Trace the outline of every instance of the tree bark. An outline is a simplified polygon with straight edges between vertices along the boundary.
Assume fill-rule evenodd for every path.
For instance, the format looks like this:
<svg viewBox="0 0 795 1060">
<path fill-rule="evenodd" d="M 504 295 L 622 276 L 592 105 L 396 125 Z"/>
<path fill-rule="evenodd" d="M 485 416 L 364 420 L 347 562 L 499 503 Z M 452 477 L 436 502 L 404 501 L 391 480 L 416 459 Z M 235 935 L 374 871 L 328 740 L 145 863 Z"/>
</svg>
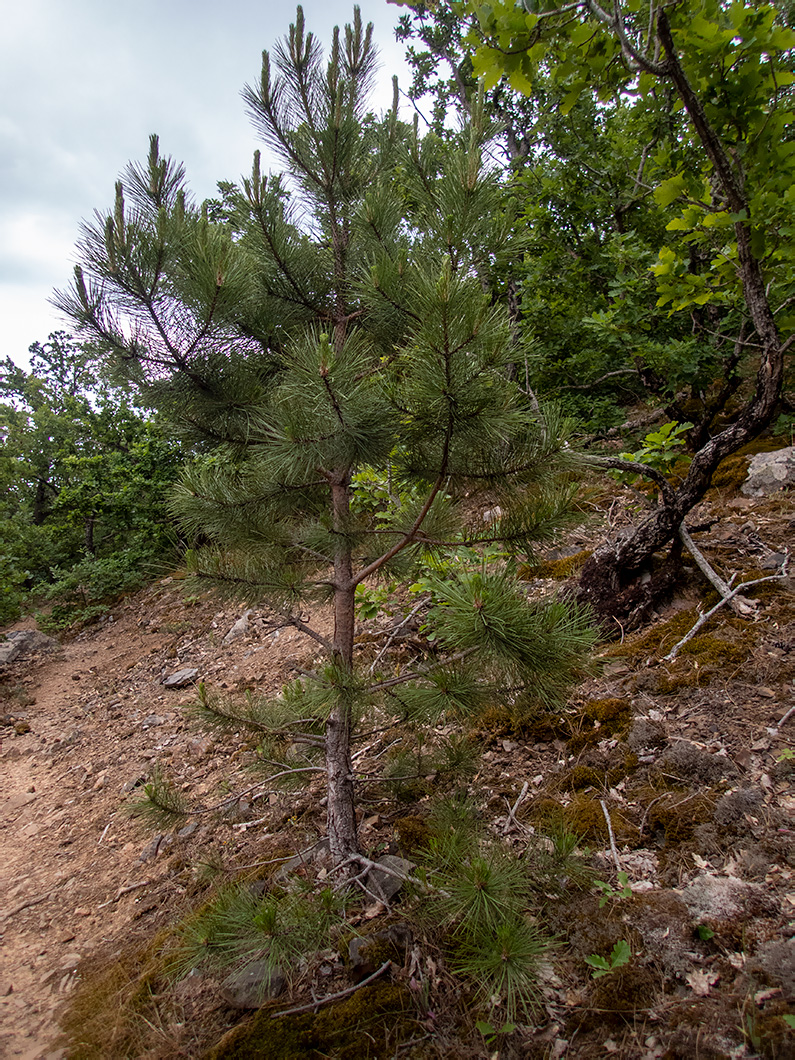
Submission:
<svg viewBox="0 0 795 1060">
<path fill-rule="evenodd" d="M 342 862 L 359 852 L 355 811 L 353 776 L 351 757 L 351 705 L 348 689 L 340 687 L 326 724 L 325 739 L 328 803 L 328 831 L 331 854 L 336 862 Z M 351 550 L 347 538 L 349 502 L 349 478 L 347 474 L 336 478 L 331 487 L 333 520 L 338 539 L 334 570 L 334 635 L 332 648 L 335 665 L 347 676 L 353 674 L 353 649 L 355 622 L 355 586 L 353 579 Z"/>
<path fill-rule="evenodd" d="M 673 82 L 711 164 L 732 211 L 746 216 L 733 225 L 738 248 L 738 271 L 748 312 L 762 349 L 754 394 L 732 424 L 711 439 L 696 452 L 685 480 L 660 507 L 637 526 L 600 546 L 583 567 L 576 595 L 579 601 L 590 605 L 604 624 L 615 627 L 614 620 L 623 620 L 624 629 L 644 621 L 656 600 L 672 586 L 672 570 L 664 567 L 660 577 L 646 579 L 654 553 L 676 538 L 685 515 L 704 497 L 719 462 L 759 435 L 771 423 L 782 388 L 784 356 L 775 321 L 768 299 L 760 264 L 752 252 L 750 207 L 739 176 L 687 78 L 676 53 L 666 15 L 662 10 L 658 17 L 658 33 L 665 55 L 664 72 Z"/>
</svg>

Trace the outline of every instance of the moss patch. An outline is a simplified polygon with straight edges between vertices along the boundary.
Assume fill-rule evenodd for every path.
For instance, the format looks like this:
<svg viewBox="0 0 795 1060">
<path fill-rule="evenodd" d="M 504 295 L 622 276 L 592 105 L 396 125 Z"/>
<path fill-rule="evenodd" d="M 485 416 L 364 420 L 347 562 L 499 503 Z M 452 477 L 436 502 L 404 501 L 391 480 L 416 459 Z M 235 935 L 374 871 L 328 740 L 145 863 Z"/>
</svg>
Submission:
<svg viewBox="0 0 795 1060">
<path fill-rule="evenodd" d="M 593 746 L 608 737 L 627 735 L 632 719 L 632 708 L 629 700 L 617 698 L 607 698 L 586 702 L 574 716 L 569 719 L 570 735 L 568 742 L 569 750 L 575 753 L 583 748 Z"/>
<path fill-rule="evenodd" d="M 298 1057 L 319 1058 L 332 1056 L 337 1060 L 360 1060 L 393 1057 L 398 1044 L 409 1039 L 417 1026 L 413 1017 L 414 1009 L 408 991 L 395 984 L 381 982 L 361 989 L 351 996 L 315 1013 L 304 1013 L 273 1020 L 272 1013 L 279 1010 L 278 1003 L 259 1010 L 252 1020 L 233 1029 L 206 1055 L 206 1060 L 294 1060 Z"/>
<path fill-rule="evenodd" d="M 525 580 L 537 578 L 548 578 L 558 580 L 564 580 L 569 578 L 580 571 L 593 553 L 586 550 L 567 557 L 563 557 L 556 560 L 542 561 L 536 565 L 528 564 L 521 566 L 519 573 L 519 577 Z"/>
</svg>

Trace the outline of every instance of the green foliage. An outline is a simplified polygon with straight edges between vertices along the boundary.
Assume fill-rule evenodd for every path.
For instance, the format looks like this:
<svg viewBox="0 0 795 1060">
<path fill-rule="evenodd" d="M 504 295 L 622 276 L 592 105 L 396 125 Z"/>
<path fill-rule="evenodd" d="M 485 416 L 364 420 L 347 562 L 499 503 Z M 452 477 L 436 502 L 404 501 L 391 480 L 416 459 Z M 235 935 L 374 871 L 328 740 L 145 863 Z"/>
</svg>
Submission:
<svg viewBox="0 0 795 1060">
<path fill-rule="evenodd" d="M 340 922 L 345 912 L 345 898 L 327 887 L 313 892 L 293 882 L 287 890 L 263 895 L 246 883 L 236 883 L 225 886 L 196 914 L 183 922 L 166 954 L 167 967 L 173 976 L 182 977 L 196 967 L 222 968 L 232 965 L 243 967 L 252 961 L 266 961 L 274 973 L 289 974 L 300 961 L 320 949 L 328 948 L 330 933 Z"/>
<path fill-rule="evenodd" d="M 184 818 L 189 811 L 189 807 L 186 798 L 176 786 L 163 772 L 160 766 L 156 764 L 153 768 L 150 780 L 145 784 L 140 798 L 131 802 L 127 811 L 130 816 L 142 819 L 154 826 L 172 827 L 176 820 Z"/>
<path fill-rule="evenodd" d="M 585 958 L 585 962 L 593 969 L 592 978 L 597 979 L 610 974 L 629 963 L 632 955 L 630 946 L 623 938 L 615 944 L 608 959 L 607 958 L 594 954 Z"/>
<path fill-rule="evenodd" d="M 634 454 L 622 453 L 621 457 L 646 464 L 660 471 L 665 472 L 669 471 L 672 463 L 680 457 L 679 447 L 683 445 L 686 440 L 681 436 L 694 427 L 690 422 L 681 424 L 674 422 L 668 422 L 645 436 L 642 448 Z"/>
<path fill-rule="evenodd" d="M 663 474 L 669 474 L 675 462 L 683 459 L 681 448 L 685 443 L 685 433 L 693 428 L 694 424 L 690 422 L 679 424 L 674 420 L 663 425 L 658 429 L 647 434 L 641 448 L 635 452 L 621 452 L 620 458 L 647 465 Z M 631 472 L 621 471 L 610 472 L 618 479 L 625 482 L 637 481 L 638 476 Z"/>
<path fill-rule="evenodd" d="M 0 480 L 5 488 L 0 501 L 0 570 L 4 575 L 0 606 L 0 617 L 12 618 L 26 599 L 45 596 L 57 600 L 58 613 L 49 621 L 53 629 L 97 609 L 102 601 L 139 586 L 151 577 L 153 567 L 175 552 L 165 513 L 164 496 L 182 460 L 178 449 L 164 435 L 159 425 L 134 406 L 129 389 L 102 380 L 100 358 L 96 350 L 58 331 L 45 343 L 31 345 L 31 371 L 20 370 L 8 357 L 1 367 L 0 390 L 6 402 L 0 405 Z"/>
<path fill-rule="evenodd" d="M 627 873 L 623 871 L 617 872 L 618 888 L 605 881 L 594 881 L 594 887 L 598 889 L 602 895 L 599 901 L 599 907 L 602 908 L 609 902 L 623 898 L 631 897 L 632 891 L 629 882 L 629 878 Z"/>
<path fill-rule="evenodd" d="M 559 705 L 575 678 L 586 671 L 595 636 L 584 613 L 562 602 L 532 606 L 516 583 L 514 561 L 578 516 L 573 478 L 580 462 L 564 441 L 568 424 L 555 408 L 541 409 L 515 378 L 517 343 L 507 310 L 494 298 L 496 260 L 510 245 L 514 211 L 487 153 L 494 131 L 478 98 L 464 127 L 447 139 L 399 123 L 395 109 L 377 120 L 367 108 L 376 55 L 358 10 L 325 56 L 299 10 L 286 40 L 264 56 L 260 79 L 243 93 L 257 129 L 282 160 L 289 180 L 262 175 L 257 152 L 249 179 L 221 186 L 221 200 L 204 211 L 191 202 L 182 167 L 162 155 L 155 136 L 145 165 L 128 165 L 113 208 L 86 225 L 73 287 L 58 302 L 89 333 L 103 340 L 115 364 L 196 450 L 168 504 L 191 546 L 186 556 L 189 578 L 254 605 L 265 604 L 284 622 L 312 635 L 323 658 L 277 697 L 253 697 L 241 706 L 201 698 L 200 709 L 222 724 L 244 724 L 263 735 L 262 760 L 279 780 L 322 769 L 316 755 L 324 751 L 329 784 L 329 834 L 334 857 L 344 862 L 356 849 L 352 747 L 360 733 L 395 718 L 409 725 L 417 743 L 413 773 L 420 774 L 427 747 L 432 770 L 470 771 L 472 755 L 466 741 L 426 739 L 423 730 L 479 710 L 487 696 L 499 703 L 523 695 Z M 375 616 L 393 582 L 429 576 L 436 602 L 414 659 L 379 654 L 378 665 L 365 665 L 355 635 L 355 617 Z M 334 628 L 329 636 L 306 625 L 305 614 L 333 600 Z M 474 572 L 456 570 L 458 550 L 468 550 Z M 395 759 L 397 783 L 408 763 Z M 484 523 L 486 508 L 500 516 Z"/>
<path fill-rule="evenodd" d="M 425 876 L 430 887 L 413 913 L 440 932 L 454 971 L 474 984 L 480 1004 L 501 1005 L 509 1022 L 519 1014 L 529 1017 L 538 1002 L 538 965 L 552 944 L 539 928 L 536 918 L 539 898 L 563 886 L 572 886 L 572 880 L 562 884 L 559 872 L 565 862 L 574 867 L 576 840 L 570 836 L 551 842 L 544 836 L 521 862 L 498 844 L 481 835 L 472 806 L 464 800 L 452 799 L 436 804 L 430 820 L 431 840 L 419 854 L 427 867 Z M 556 853 L 547 861 L 544 856 L 551 845 Z"/>
<path fill-rule="evenodd" d="M 781 5 L 699 0 L 649 10 L 630 2 L 602 8 L 587 1 L 561 6 L 510 2 L 449 4 L 444 1 L 431 7 L 411 3 L 398 32 L 410 42 L 414 98 L 434 92 L 438 103 L 466 108 L 480 76 L 492 110 L 504 124 L 506 148 L 515 172 L 513 189 L 526 246 L 521 265 L 503 271 L 514 287 L 530 348 L 523 364 L 528 380 L 544 393 L 555 393 L 595 431 L 614 426 L 626 418 L 620 408 L 644 393 L 665 405 L 669 418 L 696 422 L 695 449 L 717 429 L 752 370 L 748 362 L 763 341 L 748 322 L 755 312 L 744 299 L 741 257 L 749 252 L 757 259 L 780 333 L 786 336 L 793 328 L 792 198 L 795 172 L 792 138 L 793 98 L 792 50 L 795 34 Z M 669 27 L 675 56 L 698 102 L 684 107 L 661 36 L 663 22 Z M 745 204 L 731 206 L 732 184 Z M 710 131 L 693 118 L 698 109 Z M 739 253 L 738 234 L 749 249 Z"/>
</svg>

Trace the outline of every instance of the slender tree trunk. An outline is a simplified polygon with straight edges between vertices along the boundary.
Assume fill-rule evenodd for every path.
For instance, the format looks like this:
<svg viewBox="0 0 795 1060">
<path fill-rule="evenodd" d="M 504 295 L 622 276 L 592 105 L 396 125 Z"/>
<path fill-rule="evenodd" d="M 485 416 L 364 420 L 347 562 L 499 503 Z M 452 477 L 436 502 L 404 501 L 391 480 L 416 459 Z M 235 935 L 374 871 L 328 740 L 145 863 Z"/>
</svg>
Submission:
<svg viewBox="0 0 795 1060">
<path fill-rule="evenodd" d="M 358 847 L 351 754 L 351 703 L 346 689 L 341 686 L 326 724 L 325 742 L 328 798 L 328 832 L 332 856 L 338 863 L 359 852 Z M 352 580 L 352 558 L 347 536 L 349 501 L 349 479 L 347 474 L 331 486 L 334 524 L 338 539 L 334 570 L 335 591 L 334 598 L 334 628 L 333 647 L 334 661 L 345 676 L 352 675 L 355 619 L 355 587 Z"/>
<path fill-rule="evenodd" d="M 87 550 L 92 556 L 95 555 L 94 533 L 95 517 L 93 515 L 86 518 L 84 529 L 84 536 L 85 546 Z"/>
</svg>

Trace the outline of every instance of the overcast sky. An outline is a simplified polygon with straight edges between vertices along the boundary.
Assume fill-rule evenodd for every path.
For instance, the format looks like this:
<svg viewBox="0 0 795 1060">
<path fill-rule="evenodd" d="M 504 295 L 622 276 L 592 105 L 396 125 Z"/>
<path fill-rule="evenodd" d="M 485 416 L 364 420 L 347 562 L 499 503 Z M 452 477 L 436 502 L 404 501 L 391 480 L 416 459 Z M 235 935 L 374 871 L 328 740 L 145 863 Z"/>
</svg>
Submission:
<svg viewBox="0 0 795 1060">
<path fill-rule="evenodd" d="M 53 289 L 70 282 L 80 220 L 112 205 L 115 180 L 129 159 L 145 159 L 150 133 L 159 133 L 162 152 L 184 161 L 191 186 L 199 201 L 213 194 L 218 179 L 234 180 L 249 171 L 256 138 L 239 95 L 244 83 L 258 79 L 262 52 L 284 34 L 295 15 L 295 4 L 261 0 L 134 0 L 10 0 L 2 5 L 0 40 L 0 355 L 25 364 L 30 343 L 45 340 L 50 331 L 68 326 L 47 303 Z M 395 43 L 393 29 L 400 11 L 383 0 L 359 0 L 363 18 L 374 22 L 383 64 L 375 109 L 386 110 L 391 100 L 391 75 L 396 72 L 407 89 L 402 45 Z M 350 21 L 353 5 L 342 0 L 304 0 L 307 27 L 328 43 L 333 25 Z"/>
</svg>

